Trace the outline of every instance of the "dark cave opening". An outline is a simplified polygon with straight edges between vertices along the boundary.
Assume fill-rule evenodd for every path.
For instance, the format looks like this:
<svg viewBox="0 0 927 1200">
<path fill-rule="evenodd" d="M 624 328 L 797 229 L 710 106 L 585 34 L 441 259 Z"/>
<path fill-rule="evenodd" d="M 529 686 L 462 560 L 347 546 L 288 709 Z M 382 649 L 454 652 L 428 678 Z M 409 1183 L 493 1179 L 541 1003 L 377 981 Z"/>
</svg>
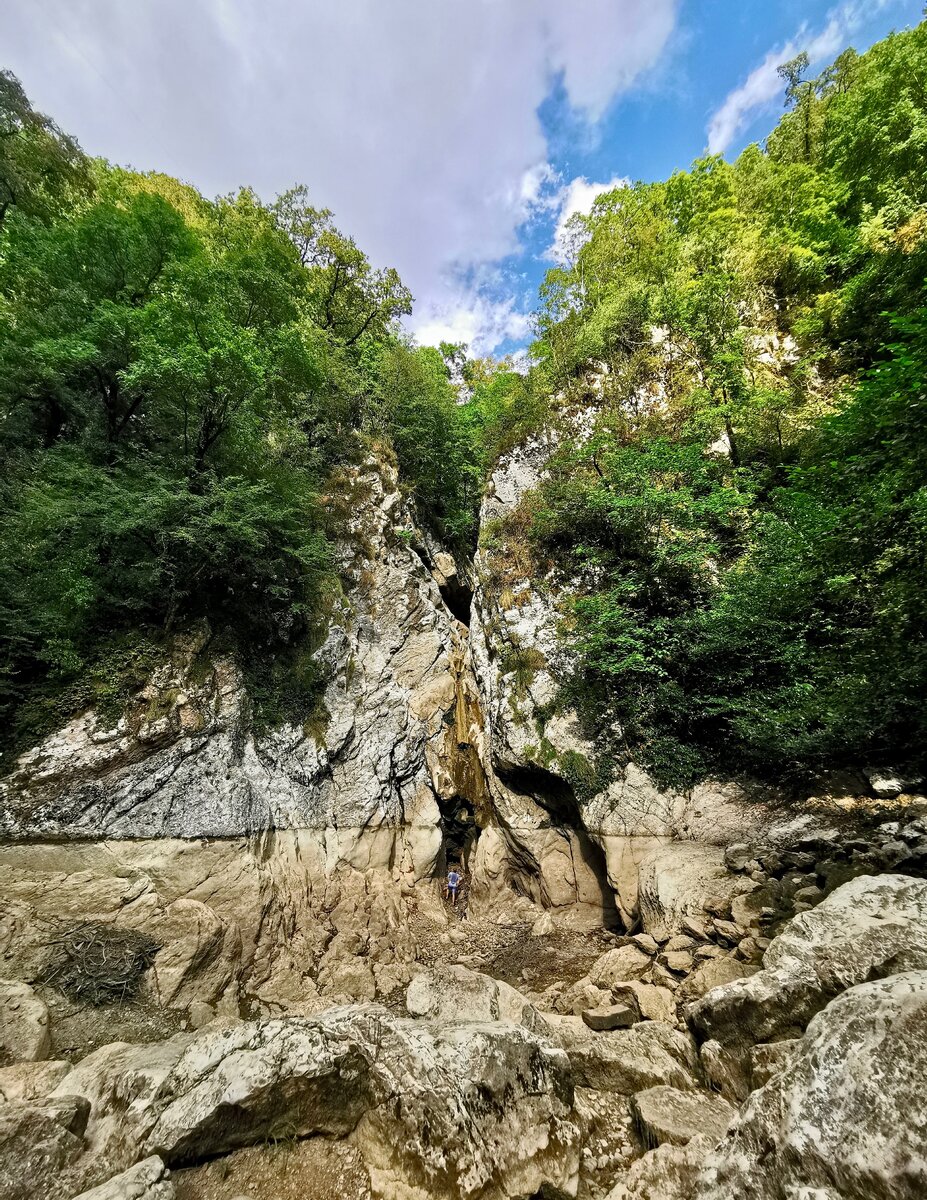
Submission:
<svg viewBox="0 0 927 1200">
<path fill-rule="evenodd" d="M 471 607 L 473 596 L 472 588 L 465 585 L 457 576 L 448 580 L 444 585 L 438 588 L 447 607 L 454 617 L 465 626 L 469 628 Z"/>
<path fill-rule="evenodd" d="M 437 584 L 444 603 L 455 619 L 469 629 L 470 623 L 470 614 L 474 591 L 467 581 L 471 567 L 467 568 L 466 576 L 461 576 L 459 564 L 455 569 L 457 573 L 444 577 L 444 583 L 438 583 L 438 577 L 435 573 L 433 560 L 422 546 L 414 546 L 415 552 Z"/>
<path fill-rule="evenodd" d="M 439 799 L 443 837 L 443 846 L 446 868 L 456 865 L 466 870 L 480 834 L 473 803 L 464 796 L 455 795 L 448 799 Z"/>
</svg>

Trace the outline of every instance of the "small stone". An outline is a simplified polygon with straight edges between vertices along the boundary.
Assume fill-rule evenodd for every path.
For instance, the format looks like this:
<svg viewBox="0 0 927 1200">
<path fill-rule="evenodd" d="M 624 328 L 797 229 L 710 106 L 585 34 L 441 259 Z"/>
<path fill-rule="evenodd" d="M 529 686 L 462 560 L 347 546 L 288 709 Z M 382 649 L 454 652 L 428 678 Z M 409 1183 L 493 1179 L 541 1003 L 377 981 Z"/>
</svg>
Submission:
<svg viewBox="0 0 927 1200">
<path fill-rule="evenodd" d="M 692 970 L 693 964 L 693 956 L 689 951 L 683 950 L 663 952 L 657 962 L 676 974 L 685 974 Z"/>
<path fill-rule="evenodd" d="M 702 962 L 707 960 L 721 958 L 726 956 L 726 952 L 719 946 L 711 944 L 701 946 L 695 951 L 694 958 L 696 962 Z"/>
<path fill-rule="evenodd" d="M 725 866 L 732 872 L 742 872 L 754 856 L 750 847 L 743 843 L 737 843 L 726 847 L 724 854 Z"/>
<path fill-rule="evenodd" d="M 824 893 L 820 888 L 815 885 L 808 885 L 798 889 L 795 893 L 795 899 L 798 901 L 805 901 L 812 905 L 824 898 Z"/>
<path fill-rule="evenodd" d="M 734 923 L 730 921 L 714 918 L 712 924 L 714 929 L 719 937 L 728 943 L 733 944 L 739 941 L 744 932 Z"/>
<path fill-rule="evenodd" d="M 605 1031 L 628 1028 L 637 1022 L 637 1014 L 630 1006 L 622 1004 L 614 1004 L 609 1006 L 593 1009 L 586 1009 L 581 1014 L 583 1022 L 591 1029 L 598 1031 Z"/>
<path fill-rule="evenodd" d="M 530 931 L 532 937 L 536 937 L 549 936 L 555 932 L 555 924 L 552 916 L 549 911 L 544 911 L 535 921 Z"/>
<path fill-rule="evenodd" d="M 758 963 L 762 962 L 763 952 L 759 945 L 759 939 L 749 936 L 740 941 L 735 951 L 736 957 L 744 961 L 752 963 Z"/>
<path fill-rule="evenodd" d="M 202 1028 L 216 1018 L 216 1011 L 213 1006 L 203 1001 L 195 1000 L 190 1003 L 188 1011 L 190 1027 L 195 1030 Z"/>
<path fill-rule="evenodd" d="M 693 951 L 696 947 L 695 941 L 690 937 L 678 934 L 670 938 L 664 947 L 664 952 L 685 951 Z"/>
<path fill-rule="evenodd" d="M 648 955 L 655 955 L 659 952 L 660 946 L 654 937 L 649 934 L 643 933 L 634 936 L 632 940 L 635 946 Z"/>
<path fill-rule="evenodd" d="M 789 866 L 801 871 L 806 871 L 814 867 L 815 863 L 815 855 L 806 851 L 793 851 L 785 855 L 783 861 Z"/>
<path fill-rule="evenodd" d="M 653 985 L 675 991 L 679 985 L 680 981 L 677 976 L 660 963 L 655 963 L 651 969 L 647 982 Z"/>
<path fill-rule="evenodd" d="M 708 933 L 704 922 L 693 916 L 685 916 L 682 921 L 682 927 L 683 931 L 700 941 L 705 941 L 708 937 Z"/>
<path fill-rule="evenodd" d="M 705 900 L 703 906 L 706 912 L 714 917 L 723 918 L 730 913 L 730 900 L 726 897 L 712 896 Z"/>
</svg>

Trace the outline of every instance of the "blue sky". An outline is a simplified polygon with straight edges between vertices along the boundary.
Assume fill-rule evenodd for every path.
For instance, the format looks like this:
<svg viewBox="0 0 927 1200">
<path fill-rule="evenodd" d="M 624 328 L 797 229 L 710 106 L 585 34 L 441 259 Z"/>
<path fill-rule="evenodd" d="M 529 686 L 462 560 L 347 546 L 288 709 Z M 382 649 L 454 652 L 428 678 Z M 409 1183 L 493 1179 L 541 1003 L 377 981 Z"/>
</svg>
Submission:
<svg viewBox="0 0 927 1200">
<path fill-rule="evenodd" d="M 549 162 L 558 179 L 549 190 L 578 179 L 597 185 L 614 179 L 659 180 L 684 167 L 707 150 L 712 120 L 730 97 L 736 97 L 728 112 L 742 111 L 742 123 L 715 129 L 716 147 L 731 158 L 752 141 L 762 142 L 783 109 L 783 93 L 774 74 L 775 65 L 807 47 L 817 63 L 828 63 L 849 44 L 861 51 L 893 30 L 918 23 L 925 9 L 922 0 L 890 0 L 885 4 L 835 5 L 824 0 L 784 0 L 776 5 L 729 0 L 690 0 L 680 6 L 674 30 L 659 58 L 635 86 L 611 104 L 599 120 L 591 123 L 573 109 L 563 88 L 555 84 L 540 109 L 549 151 Z M 498 264 L 505 280 L 496 284 L 496 295 L 517 291 L 520 308 L 534 305 L 538 286 L 551 263 L 549 254 L 557 213 L 540 212 L 519 228 L 520 251 Z M 501 340 L 495 353 L 517 351 L 525 340 L 517 336 Z"/>
<path fill-rule="evenodd" d="M 658 179 L 689 163 L 708 146 L 731 153 L 768 132 L 782 106 L 776 65 L 804 48 L 821 64 L 851 43 L 861 50 L 888 32 L 920 20 L 921 0 L 224 0 L 4 0 L 0 5 L 0 64 L 18 74 L 33 102 L 79 138 L 86 150 L 118 163 L 175 174 L 212 197 L 248 183 L 267 199 L 297 182 L 307 183 L 314 203 L 326 207 L 379 266 L 395 265 L 417 298 L 409 328 L 422 342 L 467 341 L 476 353 L 515 352 L 530 340 L 530 314 L 561 223 L 614 179 Z"/>
</svg>

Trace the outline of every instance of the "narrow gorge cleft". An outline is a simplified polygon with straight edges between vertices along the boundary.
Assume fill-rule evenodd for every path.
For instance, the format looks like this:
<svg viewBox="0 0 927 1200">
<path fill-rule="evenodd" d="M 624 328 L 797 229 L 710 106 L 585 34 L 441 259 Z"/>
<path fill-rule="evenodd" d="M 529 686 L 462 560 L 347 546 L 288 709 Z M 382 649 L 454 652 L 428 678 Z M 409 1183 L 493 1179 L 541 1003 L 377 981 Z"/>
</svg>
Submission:
<svg viewBox="0 0 927 1200">
<path fill-rule="evenodd" d="M 439 806 L 441 813 L 442 841 L 444 868 L 457 865 L 467 871 L 471 868 L 472 860 L 480 834 L 480 829 L 476 819 L 476 812 L 473 802 L 467 797 L 455 794 L 448 799 L 439 799 Z"/>
</svg>

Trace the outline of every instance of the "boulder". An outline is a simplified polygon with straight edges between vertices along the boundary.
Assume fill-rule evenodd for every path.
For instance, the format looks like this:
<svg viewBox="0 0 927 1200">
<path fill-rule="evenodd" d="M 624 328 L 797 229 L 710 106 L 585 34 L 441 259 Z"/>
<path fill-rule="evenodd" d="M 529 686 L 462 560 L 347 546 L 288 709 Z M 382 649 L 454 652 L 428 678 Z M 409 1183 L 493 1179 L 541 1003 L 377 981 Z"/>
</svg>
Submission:
<svg viewBox="0 0 927 1200">
<path fill-rule="evenodd" d="M 22 1062 L 0 1068 L 0 1101 L 34 1101 L 43 1099 L 56 1089 L 71 1069 L 71 1064 L 65 1061 Z"/>
<path fill-rule="evenodd" d="M 682 930 L 684 921 L 689 915 L 701 919 L 708 900 L 713 899 L 723 906 L 728 904 L 742 882 L 729 872 L 724 865 L 724 852 L 720 847 L 699 842 L 676 841 L 657 847 L 641 861 L 639 877 L 639 904 L 644 930 L 658 939 L 664 939 Z"/>
<path fill-rule="evenodd" d="M 618 984 L 630 980 L 640 979 L 651 967 L 651 957 L 631 943 L 608 951 L 598 959 L 590 970 L 589 977 L 592 984 L 598 987 L 609 989 Z"/>
<path fill-rule="evenodd" d="M 700 1039 L 712 1039 L 736 1052 L 752 1044 L 800 1034 L 810 1018 L 839 993 L 863 981 L 912 969 L 927 969 L 927 881 L 901 875 L 860 876 L 844 884 L 813 909 L 792 919 L 765 952 L 763 970 L 712 990 L 693 1005 L 688 1018 Z"/>
<path fill-rule="evenodd" d="M 575 1091 L 574 1114 L 582 1130 L 583 1144 L 579 1189 L 579 1196 L 601 1197 L 610 1189 L 618 1173 L 628 1169 L 640 1153 L 639 1139 L 634 1128 L 628 1105 L 612 1093 L 577 1087 Z"/>
<path fill-rule="evenodd" d="M 616 1003 L 636 1006 L 642 1020 L 660 1021 L 671 1024 L 676 1022 L 676 1002 L 672 992 L 667 988 L 638 981 L 631 981 L 614 985 L 612 995 Z"/>
<path fill-rule="evenodd" d="M 631 1166 L 626 1175 L 607 1196 L 607 1200 L 692 1200 L 697 1179 L 703 1162 L 711 1147 L 709 1139 L 696 1135 L 683 1146 L 667 1143 L 646 1154 Z"/>
<path fill-rule="evenodd" d="M 584 1023 L 591 1029 L 597 1031 L 606 1031 L 627 1028 L 635 1024 L 638 1019 L 638 1014 L 635 1008 L 622 1004 L 615 1004 L 601 1008 L 584 1010 L 581 1015 Z"/>
<path fill-rule="evenodd" d="M 693 964 L 693 956 L 688 950 L 674 950 L 662 954 L 658 961 L 659 965 L 676 974 L 685 974 L 692 970 Z"/>
<path fill-rule="evenodd" d="M 698 1135 L 704 1135 L 714 1144 L 721 1140 L 736 1115 L 736 1110 L 719 1096 L 709 1093 L 681 1090 L 665 1085 L 646 1089 L 635 1094 L 630 1101 L 631 1112 L 642 1140 L 646 1146 L 653 1148 L 668 1143 L 683 1145 Z"/>
<path fill-rule="evenodd" d="M 752 1093 L 726 1141 L 710 1155 L 696 1194 L 700 1200 L 780 1200 L 784 1197 L 832 1196 L 844 1200 L 920 1200 L 927 1192 L 927 971 L 912 971 L 852 987 L 814 1016 L 786 1071 L 775 1073 L 764 1087 Z"/>
<path fill-rule="evenodd" d="M 545 1028 L 544 1021 L 537 1009 L 519 992 L 508 984 L 461 965 L 452 965 L 436 970 L 421 972 L 414 976 L 406 991 L 406 1007 L 411 1016 L 440 1021 L 504 1021 L 542 1032 Z"/>
<path fill-rule="evenodd" d="M 46 1005 L 28 984 L 14 980 L 0 980 L 0 1066 L 22 1061 L 34 1061 L 46 1058 L 50 1050 L 51 1042 L 48 1011 Z"/>
<path fill-rule="evenodd" d="M 679 998 L 684 1001 L 693 1001 L 705 995 L 714 989 L 739 979 L 744 979 L 755 973 L 758 968 L 729 956 L 707 959 L 689 976 L 684 980 L 679 990 Z"/>
<path fill-rule="evenodd" d="M 686 1033 L 657 1022 L 642 1022 L 629 1029 L 610 1032 L 592 1032 L 579 1018 L 560 1017 L 554 1026 L 555 1035 L 568 1054 L 576 1084 L 580 1086 L 627 1095 L 648 1087 L 667 1084 L 680 1089 L 694 1088 L 697 1063 L 694 1042 Z"/>
<path fill-rule="evenodd" d="M 82 1135 L 89 1109 L 85 1102 L 78 1103 L 71 1098 L 63 1101 L 35 1104 L 19 1101 L 0 1102 L 0 1195 L 5 1200 L 30 1200 L 60 1194 L 58 1188 L 61 1175 L 85 1150 Z"/>
<path fill-rule="evenodd" d="M 917 773 L 907 773 L 902 770 L 870 767 L 866 768 L 864 772 L 874 795 L 881 799 L 893 799 L 904 793 L 913 791 L 920 787 L 923 781 Z"/>
<path fill-rule="evenodd" d="M 735 843 L 727 847 L 724 852 L 724 864 L 731 872 L 740 872 L 745 870 L 749 862 L 754 859 L 755 855 L 750 846 L 744 843 Z"/>
<path fill-rule="evenodd" d="M 81 1194 L 74 1200 L 174 1200 L 175 1192 L 169 1171 L 159 1157 L 151 1156 L 106 1182 Z"/>
<path fill-rule="evenodd" d="M 316 1017 L 231 1022 L 148 1046 L 103 1048 L 82 1060 L 62 1085 L 93 1100 L 94 1118 L 88 1127 L 89 1151 L 68 1177 L 85 1189 L 128 1167 L 141 1156 L 156 1155 L 171 1167 L 270 1139 L 350 1133 L 379 1193 L 487 1200 L 533 1194 L 545 1186 L 567 1190 L 579 1167 L 579 1131 L 571 1119 L 572 1082 L 566 1054 L 523 1027 L 495 1022 L 431 1022 L 394 1018 L 382 1007 L 334 1008 Z"/>
<path fill-rule="evenodd" d="M 558 1013 L 578 1016 L 586 1009 L 604 1006 L 612 1002 L 612 991 L 603 987 L 599 987 L 591 983 L 588 977 L 583 977 L 567 988 L 560 990 L 553 999 L 552 1008 Z"/>
</svg>

